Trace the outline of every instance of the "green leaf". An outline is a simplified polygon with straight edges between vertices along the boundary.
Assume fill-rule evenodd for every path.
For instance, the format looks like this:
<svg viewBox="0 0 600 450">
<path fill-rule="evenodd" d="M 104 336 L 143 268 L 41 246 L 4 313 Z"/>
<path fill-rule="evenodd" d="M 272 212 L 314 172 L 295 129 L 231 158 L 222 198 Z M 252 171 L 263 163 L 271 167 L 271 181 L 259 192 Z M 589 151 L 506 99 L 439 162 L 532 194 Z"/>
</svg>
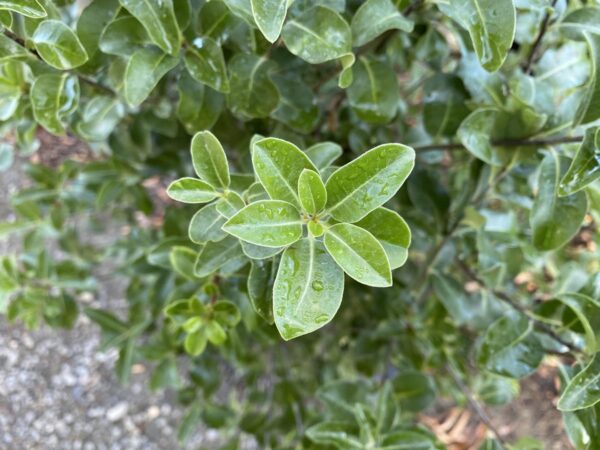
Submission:
<svg viewBox="0 0 600 450">
<path fill-rule="evenodd" d="M 315 167 L 306 155 L 292 143 L 276 138 L 265 138 L 254 143 L 252 150 L 252 161 L 257 177 L 271 198 L 275 200 L 282 200 L 291 203 L 296 207 L 300 207 L 300 201 L 297 193 L 298 181 L 303 170 L 307 169 L 316 171 Z"/>
<path fill-rule="evenodd" d="M 212 186 L 203 181 L 189 177 L 185 177 L 174 181 L 167 187 L 167 194 L 173 199 L 180 202 L 193 204 L 210 202 L 216 198 L 218 194 L 217 193 Z"/>
<path fill-rule="evenodd" d="M 12 166 L 14 159 L 14 153 L 13 148 L 10 144 L 4 143 L 0 143 L 0 173 L 8 170 Z M 4 225 L 6 224 L 1 224 Z"/>
<path fill-rule="evenodd" d="M 372 123 L 383 124 L 390 122 L 395 116 L 400 99 L 400 95 L 395 72 L 389 64 L 375 60 L 361 57 L 353 69 L 354 75 L 354 81 L 347 91 L 349 103 L 353 110 L 361 120 Z"/>
<path fill-rule="evenodd" d="M 209 131 L 203 131 L 196 134 L 193 138 L 191 144 L 191 156 L 194 169 L 199 178 L 212 186 L 225 189 L 229 187 L 230 181 L 229 168 L 225 152 L 218 139 Z"/>
<path fill-rule="evenodd" d="M 328 167 L 343 154 L 343 150 L 339 144 L 332 142 L 320 142 L 308 148 L 305 153 L 313 163 L 317 169 L 322 170 Z"/>
<path fill-rule="evenodd" d="M 349 450 L 359 450 L 365 448 L 357 436 L 354 435 L 355 430 L 355 426 L 349 422 L 332 420 L 330 421 L 324 421 L 310 427 L 306 430 L 306 435 L 315 443 L 334 446 L 335 448 Z"/>
<path fill-rule="evenodd" d="M 241 53 L 236 55 L 229 61 L 230 83 L 230 92 L 227 97 L 227 105 L 234 114 L 247 118 L 255 118 L 268 117 L 277 106 L 279 101 L 279 94 L 277 88 L 269 77 L 269 73 L 275 68 L 275 63 L 267 59 L 254 55 Z"/>
<path fill-rule="evenodd" d="M 53 67 L 63 70 L 68 70 L 79 66 L 85 63 L 88 59 L 87 53 L 74 31 L 62 22 L 57 20 L 44 20 L 37 27 L 32 37 L 32 41 L 41 58 L 47 63 Z"/>
<path fill-rule="evenodd" d="M 23 94 L 27 90 L 26 85 L 31 82 L 32 75 L 29 66 L 23 62 L 15 60 L 10 60 L 0 64 L 0 120 L 5 121 L 11 118 L 16 112 Z"/>
<path fill-rule="evenodd" d="M 393 379 L 393 389 L 395 397 L 399 401 L 401 409 L 416 412 L 425 409 L 435 401 L 435 388 L 431 378 L 424 374 L 416 371 L 409 371 L 401 373 Z"/>
<path fill-rule="evenodd" d="M 579 229 L 587 211 L 587 198 L 584 191 L 580 191 L 565 197 L 559 197 L 557 192 L 562 171 L 566 166 L 566 162 L 558 157 L 554 151 L 548 153 L 541 164 L 538 180 L 538 193 L 534 201 L 530 215 L 530 219 L 533 235 L 533 244 L 539 250 L 547 251 L 561 247 L 575 235 Z"/>
<path fill-rule="evenodd" d="M 22 46 L 3 34 L 0 34 L 0 62 L 4 62 L 8 60 L 20 58 L 26 58 L 30 57 L 30 53 Z"/>
<path fill-rule="evenodd" d="M 568 37 L 572 39 L 583 40 L 585 39 L 584 34 L 586 33 L 600 34 L 600 8 L 591 6 L 593 7 L 583 7 L 573 10 L 562 19 L 559 24 L 560 30 Z"/>
<path fill-rule="evenodd" d="M 227 93 L 230 91 L 229 81 L 227 77 L 226 68 L 222 50 L 219 44 L 209 37 L 198 37 L 193 40 L 191 45 L 187 47 L 184 58 L 185 65 L 191 76 L 198 81 L 220 92 Z"/>
<path fill-rule="evenodd" d="M 266 259 L 271 258 L 279 253 L 284 250 L 284 247 L 265 247 L 254 244 L 248 243 L 250 242 L 241 241 L 241 244 L 243 252 L 248 258 L 255 260 L 262 260 Z"/>
<path fill-rule="evenodd" d="M 80 121 L 76 126 L 77 132 L 85 139 L 89 141 L 103 141 L 108 137 L 124 114 L 124 107 L 118 100 L 112 97 L 104 96 L 96 96 L 89 101 L 85 107 Z"/>
<path fill-rule="evenodd" d="M 143 25 L 153 42 L 161 49 L 165 52 L 171 55 L 176 55 L 179 51 L 181 40 L 181 33 L 176 18 L 173 6 L 172 0 L 120 0 L 121 5 L 126 9 Z"/>
<path fill-rule="evenodd" d="M 590 407 L 600 402 L 600 353 L 596 353 L 588 365 L 575 376 L 569 383 L 564 390 L 558 402 L 557 408 L 562 411 L 574 411 Z"/>
<path fill-rule="evenodd" d="M 193 333 L 187 335 L 184 342 L 184 347 L 186 352 L 192 356 L 197 356 L 203 353 L 206 347 L 208 339 L 204 329 L 201 329 Z"/>
<path fill-rule="evenodd" d="M 252 15 L 260 31 L 269 42 L 273 43 L 278 39 L 282 29 L 286 14 L 288 5 L 288 0 L 251 0 Z"/>
<path fill-rule="evenodd" d="M 302 223 L 299 211 L 290 203 L 278 200 L 263 200 L 248 205 L 225 223 L 223 230 L 241 240 L 265 247 L 278 247 L 290 245 L 300 239 L 302 232 Z"/>
<path fill-rule="evenodd" d="M 502 65 L 512 45 L 516 30 L 516 11 L 513 0 L 450 0 L 450 7 L 454 18 L 469 32 L 473 46 L 481 65 L 489 72 L 497 71 Z"/>
<path fill-rule="evenodd" d="M 104 29 L 110 24 L 120 8 L 118 0 L 94 0 L 85 8 L 77 20 L 76 29 L 77 34 L 90 59 L 95 56 L 99 47 L 99 41 Z"/>
<path fill-rule="evenodd" d="M 574 194 L 587 186 L 591 183 L 600 178 L 600 127 L 588 128 L 585 133 L 584 139 L 579 148 L 576 155 L 567 172 L 562 179 L 559 186 L 559 195 L 563 196 Z"/>
<path fill-rule="evenodd" d="M 270 259 L 265 260 L 255 260 L 251 261 L 251 267 L 247 282 L 248 295 L 254 310 L 257 314 L 270 324 L 274 324 L 273 309 L 273 288 L 278 266 Z"/>
<path fill-rule="evenodd" d="M 31 100 L 34 117 L 45 129 L 54 134 L 58 135 L 62 135 L 66 132 L 62 120 L 74 111 L 77 107 L 79 100 L 79 88 L 78 77 L 65 73 L 60 75 L 56 74 L 45 74 L 38 77 L 34 82 L 31 88 Z"/>
<path fill-rule="evenodd" d="M 285 44 L 290 52 L 312 64 L 318 64 L 339 58 L 351 52 L 352 37 L 350 27 L 346 21 L 336 12 L 326 7 L 317 5 L 296 18 L 287 21 L 284 27 L 282 35 Z"/>
<path fill-rule="evenodd" d="M 595 121 L 600 118 L 600 34 L 593 34 L 585 32 L 584 35 L 590 50 L 591 71 L 590 78 L 575 116 L 574 124 L 586 124 Z"/>
<path fill-rule="evenodd" d="M 7 0 L 2 0 L 0 3 L 0 10 L 7 10 L 16 12 L 22 15 L 36 19 L 44 18 L 48 15 L 45 10 L 41 4 L 36 0 L 19 0 L 15 1 Z"/>
<path fill-rule="evenodd" d="M 327 209 L 336 220 L 344 222 L 356 222 L 373 210 L 387 202 L 399 189 L 414 167 L 415 154 L 413 149 L 407 146 L 399 144 L 384 144 L 370 150 L 346 165 L 335 171 L 329 178 L 326 184 L 327 194 Z"/>
<path fill-rule="evenodd" d="M 335 261 L 350 277 L 363 284 L 376 287 L 387 287 L 392 285 L 391 269 L 387 256 L 383 247 L 371 233 L 355 225 L 344 223 L 334 225 L 325 231 L 324 242 L 325 246 Z"/>
<path fill-rule="evenodd" d="M 155 48 L 144 48 L 135 52 L 130 58 L 127 64 L 124 83 L 124 94 L 128 104 L 133 107 L 138 106 L 147 98 L 163 76 L 177 65 L 178 59 L 165 54 Z"/>
<path fill-rule="evenodd" d="M 414 26 L 413 22 L 402 15 L 391 0 L 366 0 L 358 9 L 352 19 L 351 26 L 354 46 L 362 46 L 389 30 L 396 29 L 409 33 L 413 30 Z"/>
<path fill-rule="evenodd" d="M 327 193 L 324 185 L 318 173 L 309 169 L 304 169 L 301 173 L 298 182 L 298 190 L 299 200 L 303 210 L 312 215 L 313 215 L 321 211 L 325 207 L 327 199 Z"/>
<path fill-rule="evenodd" d="M 131 16 L 124 16 L 116 19 L 107 25 L 100 36 L 98 45 L 101 51 L 108 54 L 129 57 L 146 45 L 150 43 L 149 37 L 143 25 L 135 18 Z"/>
<path fill-rule="evenodd" d="M 500 149 L 494 147 L 491 142 L 496 122 L 500 116 L 500 112 L 497 108 L 491 107 L 483 107 L 472 112 L 461 124 L 457 132 L 457 136 L 469 152 L 479 159 L 488 164 L 499 166 L 505 164 L 507 159 Z"/>
<path fill-rule="evenodd" d="M 195 213 L 190 222 L 188 232 L 190 240 L 195 243 L 200 244 L 210 241 L 219 241 L 227 236 L 227 235 L 221 228 L 227 220 L 217 211 L 215 202 L 210 204 L 205 206 Z"/>
<path fill-rule="evenodd" d="M 195 272 L 198 277 L 206 277 L 219 269 L 229 261 L 243 254 L 240 247 L 238 239 L 232 236 L 229 236 L 217 242 L 207 242 L 198 257 L 195 268 Z"/>
<path fill-rule="evenodd" d="M 478 355 L 478 364 L 490 372 L 505 376 L 516 378 L 522 378 L 534 372 L 544 356 L 543 349 L 538 339 L 533 333 L 533 324 L 525 315 L 510 313 L 497 320 L 489 327 L 485 336 Z"/>
<path fill-rule="evenodd" d="M 383 207 L 379 207 L 359 221 L 355 223 L 358 227 L 362 228 L 370 232 L 382 245 L 389 260 L 390 266 L 392 270 L 402 266 L 405 263 L 408 256 L 408 248 L 411 242 L 411 233 L 410 229 L 402 217 L 396 212 Z"/>
<path fill-rule="evenodd" d="M 295 130 L 304 133 L 308 133 L 312 131 L 318 123 L 319 115 L 319 109 L 315 101 L 312 90 L 298 77 L 292 75 L 284 76 L 277 74 L 273 74 L 270 79 L 275 83 L 280 94 L 280 101 L 278 107 L 271 113 L 271 117 L 284 123 Z"/>
<path fill-rule="evenodd" d="M 469 114 L 469 110 L 465 103 L 468 100 L 469 96 L 460 78 L 454 75 L 446 74 L 438 74 L 426 80 L 424 87 L 424 110 L 423 112 L 424 124 L 427 133 L 434 137 L 444 136 L 449 137 L 454 136 L 464 118 Z"/>
<path fill-rule="evenodd" d="M 223 344 L 227 340 L 227 335 L 225 331 L 218 322 L 214 321 L 209 321 L 206 325 L 205 332 L 208 340 L 214 345 L 219 346 Z"/>
<path fill-rule="evenodd" d="M 219 213 L 226 218 L 229 219 L 246 206 L 244 201 L 241 196 L 234 191 L 226 191 L 216 203 L 216 208 Z"/>
<path fill-rule="evenodd" d="M 223 95 L 204 85 L 194 80 L 189 73 L 184 72 L 178 81 L 177 86 L 179 97 L 176 113 L 179 120 L 189 134 L 193 134 L 199 131 L 212 128 L 222 112 L 224 101 Z"/>
<path fill-rule="evenodd" d="M 219 324 L 225 328 L 230 328 L 236 326 L 240 322 L 241 318 L 241 314 L 239 309 L 235 303 L 225 300 L 221 300 L 214 303 L 213 308 L 213 317 Z"/>
<path fill-rule="evenodd" d="M 195 262 L 197 258 L 197 251 L 183 246 L 175 246 L 171 248 L 170 257 L 170 262 L 175 272 L 189 280 L 195 280 L 194 269 Z"/>
<path fill-rule="evenodd" d="M 322 327 L 334 317 L 342 301 L 344 282 L 343 272 L 335 263 L 325 249 L 322 243 L 310 238 L 304 238 L 288 248 L 282 255 L 273 290 L 273 311 L 276 326 L 283 339 L 288 340 L 310 333 Z"/>
</svg>

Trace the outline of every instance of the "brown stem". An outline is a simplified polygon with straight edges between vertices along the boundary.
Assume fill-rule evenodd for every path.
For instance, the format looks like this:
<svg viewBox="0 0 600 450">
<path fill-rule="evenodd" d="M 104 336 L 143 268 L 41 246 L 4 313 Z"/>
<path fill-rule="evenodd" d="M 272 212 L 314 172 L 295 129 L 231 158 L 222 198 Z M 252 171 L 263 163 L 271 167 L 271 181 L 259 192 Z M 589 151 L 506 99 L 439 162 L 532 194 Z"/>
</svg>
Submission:
<svg viewBox="0 0 600 450">
<path fill-rule="evenodd" d="M 539 32 L 531 48 L 523 69 L 526 74 L 531 74 L 532 65 L 542 41 L 545 34 L 546 34 L 549 24 L 551 16 L 551 12 L 547 11 L 545 14 L 541 24 Z M 558 0 L 553 0 L 551 6 L 553 8 L 554 8 Z"/>
<path fill-rule="evenodd" d="M 511 139 L 504 139 L 492 141 L 492 146 L 513 147 L 527 147 L 534 146 L 541 147 L 551 145 L 555 145 L 567 143 L 577 143 L 582 142 L 584 136 L 566 136 L 564 137 L 546 139 L 525 139 L 521 140 Z M 464 150 L 465 148 L 463 144 L 459 143 L 451 143 L 447 144 L 431 144 L 413 147 L 416 152 L 422 152 L 446 150 L 450 151 L 457 150 Z"/>
<path fill-rule="evenodd" d="M 525 315 L 534 322 L 537 328 L 542 332 L 553 339 L 557 342 L 566 347 L 573 353 L 579 353 L 581 349 L 566 341 L 553 331 L 547 324 L 533 316 L 531 312 L 514 300 L 506 293 L 497 289 L 487 288 L 485 282 L 461 260 L 457 258 L 456 261 L 458 266 L 470 280 L 475 282 L 483 288 L 488 290 L 496 296 L 500 300 L 507 304 L 513 309 Z"/>
</svg>

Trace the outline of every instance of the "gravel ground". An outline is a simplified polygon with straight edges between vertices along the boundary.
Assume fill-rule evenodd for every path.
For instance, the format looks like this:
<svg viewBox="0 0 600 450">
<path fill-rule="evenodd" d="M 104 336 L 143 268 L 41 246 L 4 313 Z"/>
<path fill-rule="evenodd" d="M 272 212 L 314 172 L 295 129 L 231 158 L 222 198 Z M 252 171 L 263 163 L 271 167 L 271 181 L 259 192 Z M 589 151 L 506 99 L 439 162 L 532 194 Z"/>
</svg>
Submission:
<svg viewBox="0 0 600 450">
<path fill-rule="evenodd" d="M 99 353 L 100 329 L 81 314 L 73 330 L 56 330 L 45 327 L 35 331 L 28 331 L 18 324 L 8 324 L 0 315 L 0 450 L 111 449 L 181 449 L 176 437 L 178 423 L 185 412 L 172 398 L 172 393 L 151 393 L 147 384 L 149 373 L 143 365 L 135 365 L 131 383 L 127 386 L 120 385 L 113 372 L 116 352 Z M 24 182 L 18 163 L 11 170 L 0 175 L 0 221 L 10 220 L 9 196 Z M 124 305 L 121 286 L 117 283 L 100 281 L 100 290 L 90 300 L 90 306 L 108 305 L 118 308 Z M 215 448 L 213 432 L 199 430 L 183 448 Z M 13 253 L 19 249 L 16 240 L 0 241 L 0 255 Z"/>
</svg>

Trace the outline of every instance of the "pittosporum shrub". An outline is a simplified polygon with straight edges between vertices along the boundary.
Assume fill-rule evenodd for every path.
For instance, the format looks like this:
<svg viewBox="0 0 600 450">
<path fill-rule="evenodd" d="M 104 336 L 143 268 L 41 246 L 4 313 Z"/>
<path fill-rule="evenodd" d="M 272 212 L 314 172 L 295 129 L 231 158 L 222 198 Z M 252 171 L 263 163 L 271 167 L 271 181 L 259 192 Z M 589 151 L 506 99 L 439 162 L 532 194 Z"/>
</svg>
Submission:
<svg viewBox="0 0 600 450">
<path fill-rule="evenodd" d="M 489 432 L 482 449 L 537 449 L 534 441 L 507 442 L 484 412 L 484 405 L 506 404 L 518 395 L 518 381 L 549 361 L 558 367 L 561 393 L 558 403 L 568 436 L 577 449 L 600 449 L 600 257 L 595 233 L 600 207 L 600 10 L 597 0 L 529 0 L 94 0 L 85 4 L 68 0 L 0 1 L 0 118 L 5 139 L 0 148 L 0 168 L 9 171 L 13 160 L 38 152 L 40 129 L 58 136 L 68 135 L 88 144 L 87 156 L 54 164 L 27 163 L 28 186 L 11 197 L 15 220 L 0 224 L 0 234 L 21 236 L 20 253 L 2 256 L 0 267 L 0 311 L 26 325 L 72 326 L 81 296 L 96 289 L 95 268 L 102 263 L 127 281 L 128 315 L 88 307 L 82 311 L 103 330 L 104 346 L 119 348 L 118 375 L 126 382 L 134 362 L 147 362 L 153 369 L 152 388 L 175 388 L 189 412 L 181 426 L 181 440 L 200 423 L 222 430 L 223 448 L 232 449 L 251 438 L 260 449 L 433 449 L 447 446 L 417 416 L 439 398 L 472 408 Z M 96 232 L 116 236 L 108 246 L 93 244 Z"/>
</svg>

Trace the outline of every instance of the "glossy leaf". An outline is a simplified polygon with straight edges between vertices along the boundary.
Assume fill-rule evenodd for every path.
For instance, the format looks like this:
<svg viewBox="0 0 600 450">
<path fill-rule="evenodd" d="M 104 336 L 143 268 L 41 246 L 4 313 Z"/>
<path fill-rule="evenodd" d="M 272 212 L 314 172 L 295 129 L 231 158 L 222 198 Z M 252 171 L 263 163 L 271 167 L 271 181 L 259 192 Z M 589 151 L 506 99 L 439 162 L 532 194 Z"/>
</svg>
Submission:
<svg viewBox="0 0 600 450">
<path fill-rule="evenodd" d="M 327 193 L 323 183 L 317 172 L 305 168 L 301 173 L 298 182 L 298 192 L 300 203 L 304 211 L 313 215 L 322 210 L 325 206 L 327 199 Z"/>
<path fill-rule="evenodd" d="M 75 68 L 85 63 L 88 59 L 87 53 L 77 36 L 69 27 L 62 22 L 57 20 L 46 20 L 39 24 L 32 37 L 32 41 L 37 51 L 43 60 L 53 67 L 64 70 Z"/>
<path fill-rule="evenodd" d="M 325 249 L 322 243 L 310 238 L 305 238 L 298 241 L 287 249 L 282 256 L 273 289 L 273 310 L 275 323 L 280 334 L 286 341 L 312 332 L 322 327 L 334 317 L 342 301 L 344 282 L 343 272 L 335 263 Z"/>
<path fill-rule="evenodd" d="M 186 67 L 192 77 L 198 81 L 220 92 L 227 93 L 230 91 L 229 81 L 227 76 L 224 58 L 221 48 L 215 41 L 207 37 L 198 37 L 193 40 L 191 45 L 186 49 L 184 59 Z"/>
<path fill-rule="evenodd" d="M 199 178 L 212 186 L 220 188 L 225 188 L 229 187 L 230 181 L 229 168 L 225 152 L 218 139 L 209 131 L 204 131 L 196 134 L 193 138 L 191 144 L 191 156 L 194 169 Z"/>
<path fill-rule="evenodd" d="M 457 136 L 469 152 L 479 159 L 491 165 L 503 165 L 506 159 L 501 150 L 492 145 L 492 136 L 496 122 L 500 114 L 497 108 L 490 107 L 485 107 L 472 112 L 461 124 L 457 132 Z"/>
<path fill-rule="evenodd" d="M 6 10 L 13 11 L 22 15 L 33 18 L 38 19 L 43 18 L 47 16 L 46 12 L 42 5 L 36 0 L 18 0 L 14 1 L 8 0 L 2 0 L 0 3 L 0 10 Z"/>
<path fill-rule="evenodd" d="M 241 241 L 242 250 L 247 257 L 251 259 L 258 260 L 262 260 L 266 259 L 271 258 L 279 253 L 284 250 L 284 247 L 265 247 L 254 244 L 248 243 L 250 242 Z"/>
<path fill-rule="evenodd" d="M 533 244 L 537 249 L 546 251 L 559 248 L 571 239 L 579 229 L 587 211 L 587 200 L 585 192 L 580 191 L 565 197 L 558 197 L 559 180 L 566 167 L 566 161 L 559 159 L 555 152 L 550 152 L 541 163 L 538 181 L 538 193 L 535 199 L 531 210 L 530 219 L 533 235 Z"/>
<path fill-rule="evenodd" d="M 373 210 L 387 202 L 399 189 L 412 170 L 414 164 L 415 154 L 412 148 L 399 144 L 384 144 L 370 150 L 333 173 L 326 183 L 327 195 L 327 209 L 336 220 L 347 222 L 356 222 Z"/>
<path fill-rule="evenodd" d="M 216 208 L 219 213 L 226 218 L 229 219 L 237 213 L 246 206 L 244 201 L 241 196 L 234 191 L 225 191 L 216 203 Z"/>
<path fill-rule="evenodd" d="M 185 177 L 172 182 L 167 189 L 167 194 L 174 200 L 185 203 L 206 203 L 216 198 L 218 194 L 217 193 L 212 186 L 203 181 L 202 181 L 195 178 Z"/>
<path fill-rule="evenodd" d="M 191 77 L 188 73 L 184 73 L 178 81 L 177 85 L 179 96 L 176 112 L 178 118 L 189 134 L 212 128 L 222 112 L 224 101 L 223 95 L 198 82 Z"/>
<path fill-rule="evenodd" d="M 147 98 L 163 76 L 177 65 L 178 60 L 153 48 L 144 48 L 135 52 L 129 59 L 125 73 L 124 88 L 125 97 L 128 103 L 132 106 L 138 106 Z"/>
<path fill-rule="evenodd" d="M 278 38 L 281 32 L 287 11 L 288 4 L 288 0 L 251 0 L 252 13 L 255 21 L 258 27 L 262 33 L 269 42 L 274 43 Z"/>
<path fill-rule="evenodd" d="M 383 207 L 379 207 L 371 212 L 355 224 L 359 227 L 369 231 L 380 243 L 383 247 L 388 258 L 392 270 L 400 267 L 405 263 L 408 256 L 408 251 L 411 241 L 411 234 L 410 229 L 402 217 L 394 211 Z"/>
<path fill-rule="evenodd" d="M 242 253 L 239 242 L 235 237 L 229 236 L 217 242 L 207 242 L 198 256 L 195 267 L 195 274 L 199 277 L 206 277 L 219 269 L 231 260 L 243 254 Z"/>
<path fill-rule="evenodd" d="M 285 44 L 289 51 L 313 65 L 340 58 L 351 52 L 352 40 L 350 26 L 338 13 L 326 7 L 317 5 L 298 17 L 287 21 L 284 27 L 282 35 Z"/>
<path fill-rule="evenodd" d="M 362 46 L 387 31 L 397 29 L 409 33 L 413 30 L 414 25 L 412 21 L 404 17 L 391 0 L 366 0 L 358 9 L 353 17 L 351 24 L 353 40 L 353 46 Z"/>
<path fill-rule="evenodd" d="M 110 54 L 129 57 L 144 46 L 150 43 L 149 37 L 143 25 L 135 18 L 131 16 L 124 16 L 116 19 L 105 27 L 99 39 L 98 45 L 101 51 L 105 53 Z"/>
<path fill-rule="evenodd" d="M 589 81 L 578 109 L 576 113 L 575 123 L 580 124 L 586 124 L 595 121 L 600 118 L 600 34 L 584 33 L 585 38 L 588 44 L 591 58 L 590 59 L 592 67 Z"/>
<path fill-rule="evenodd" d="M 558 408 L 562 411 L 573 411 L 588 408 L 600 402 L 600 354 L 596 353 L 588 365 L 571 380 L 564 390 L 558 402 Z"/>
<path fill-rule="evenodd" d="M 10 119 L 17 110 L 19 106 L 23 93 L 26 89 L 26 85 L 31 82 L 32 75 L 29 67 L 23 62 L 15 60 L 10 60 L 0 64 L 0 120 L 5 121 Z"/>
<path fill-rule="evenodd" d="M 202 244 L 208 241 L 220 241 L 228 235 L 221 229 L 227 219 L 217 211 L 215 203 L 210 204 L 205 206 L 196 212 L 192 218 L 189 225 L 188 234 L 191 241 L 198 244 Z"/>
<path fill-rule="evenodd" d="M 119 9 L 119 0 L 95 0 L 85 7 L 78 20 L 77 19 L 76 30 L 77 34 L 90 59 L 93 59 L 98 51 L 100 38 L 104 30 L 113 20 Z"/>
<path fill-rule="evenodd" d="M 254 143 L 252 150 L 252 161 L 256 175 L 267 192 L 272 199 L 286 201 L 300 208 L 300 203 L 297 191 L 298 181 L 303 170 L 307 169 L 316 171 L 315 167 L 306 155 L 292 143 L 276 138 L 265 138 Z"/>
<path fill-rule="evenodd" d="M 314 100 L 312 91 L 299 77 L 291 76 L 284 76 L 273 74 L 271 79 L 278 89 L 280 96 L 280 101 L 278 106 L 271 114 L 272 117 L 286 124 L 297 131 L 307 133 L 313 130 L 318 123 L 319 115 L 319 109 Z"/>
<path fill-rule="evenodd" d="M 362 284 L 378 287 L 387 287 L 392 285 L 391 269 L 388 258 L 383 247 L 370 232 L 351 224 L 341 223 L 332 226 L 326 231 L 323 242 L 336 263 L 351 277 Z"/>
<path fill-rule="evenodd" d="M 491 72 L 498 70 L 502 65 L 512 45 L 516 29 L 516 12 L 513 0 L 450 0 L 450 6 L 454 16 L 465 29 L 469 32 L 473 46 L 481 64 L 485 69 Z"/>
<path fill-rule="evenodd" d="M 600 128 L 588 128 L 585 133 L 584 139 L 579 148 L 576 155 L 567 172 L 561 180 L 559 187 L 559 194 L 562 196 L 574 194 L 587 186 L 600 177 Z"/>
<path fill-rule="evenodd" d="M 544 354 L 539 340 L 533 333 L 533 324 L 526 316 L 514 314 L 504 315 L 490 326 L 485 336 L 478 355 L 478 363 L 487 370 L 500 375 L 517 378 L 521 378 L 535 371 L 542 359 Z"/>
<path fill-rule="evenodd" d="M 470 113 L 465 103 L 469 96 L 460 78 L 454 75 L 438 74 L 427 80 L 424 86 L 424 123 L 426 131 L 432 136 L 436 137 L 441 136 L 454 136 L 463 119 Z"/>
<path fill-rule="evenodd" d="M 400 95 L 395 73 L 391 66 L 382 62 L 361 57 L 353 69 L 353 82 L 348 89 L 347 93 L 350 105 L 360 119 L 370 123 L 383 124 L 390 122 L 394 117 L 400 101 Z"/>
<path fill-rule="evenodd" d="M 341 146 L 333 142 L 321 142 L 310 147 L 306 150 L 306 154 L 316 167 L 317 169 L 322 170 L 328 167 L 344 153 Z"/>
<path fill-rule="evenodd" d="M 251 262 L 251 267 L 247 282 L 248 294 L 255 312 L 270 324 L 274 324 L 273 309 L 273 286 L 278 266 L 270 260 L 257 260 Z"/>
<path fill-rule="evenodd" d="M 264 200 L 249 204 L 225 223 L 222 230 L 247 242 L 266 247 L 276 247 L 287 246 L 300 239 L 302 232 L 302 224 L 300 213 L 292 204 L 278 200 Z"/>
<path fill-rule="evenodd" d="M 161 50 L 171 55 L 176 55 L 179 50 L 181 38 L 181 33 L 176 18 L 172 0 L 120 0 L 121 5 L 128 11 L 143 25 L 151 39 Z"/>
<path fill-rule="evenodd" d="M 232 112 L 243 117 L 252 118 L 268 117 L 271 112 L 275 110 L 279 101 L 279 94 L 276 87 L 269 77 L 269 72 L 275 68 L 274 63 L 267 59 L 248 54 L 238 54 L 229 61 L 230 83 L 230 92 L 227 98 L 227 103 Z"/>
<path fill-rule="evenodd" d="M 61 135 L 65 133 L 64 125 L 62 120 L 76 109 L 79 101 L 79 85 L 77 77 L 65 73 L 61 75 L 55 74 L 47 74 L 39 76 L 32 85 L 31 90 L 31 100 L 34 116 L 41 125 L 50 132 L 54 134 Z"/>
</svg>

